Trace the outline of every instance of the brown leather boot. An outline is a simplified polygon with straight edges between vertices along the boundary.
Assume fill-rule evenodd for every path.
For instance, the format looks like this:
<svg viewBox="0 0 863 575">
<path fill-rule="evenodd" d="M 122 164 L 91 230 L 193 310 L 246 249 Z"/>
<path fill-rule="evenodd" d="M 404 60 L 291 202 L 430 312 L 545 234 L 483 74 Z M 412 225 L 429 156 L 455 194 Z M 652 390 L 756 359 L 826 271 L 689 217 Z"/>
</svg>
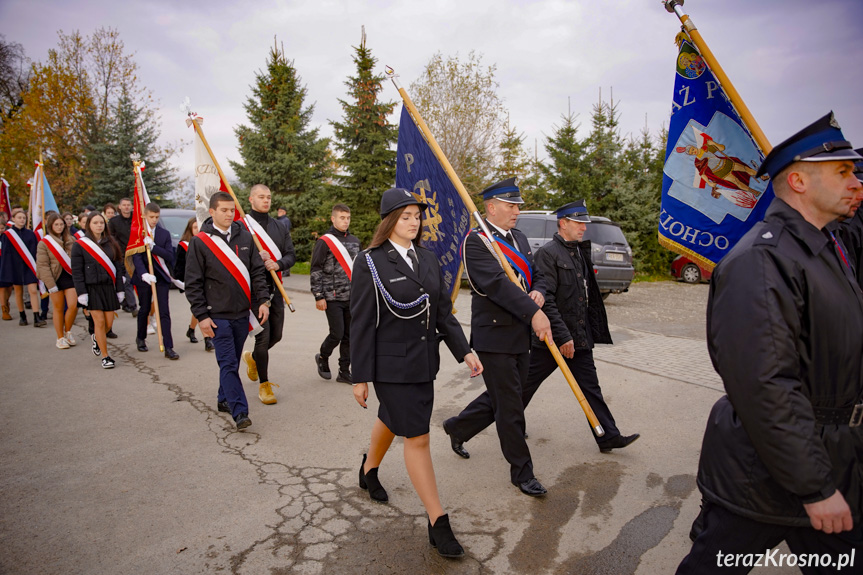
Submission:
<svg viewBox="0 0 863 575">
<path fill-rule="evenodd" d="M 12 320 L 12 316 L 10 314 L 10 306 L 8 305 L 2 305 L 2 319 L 5 320 Z"/>
</svg>

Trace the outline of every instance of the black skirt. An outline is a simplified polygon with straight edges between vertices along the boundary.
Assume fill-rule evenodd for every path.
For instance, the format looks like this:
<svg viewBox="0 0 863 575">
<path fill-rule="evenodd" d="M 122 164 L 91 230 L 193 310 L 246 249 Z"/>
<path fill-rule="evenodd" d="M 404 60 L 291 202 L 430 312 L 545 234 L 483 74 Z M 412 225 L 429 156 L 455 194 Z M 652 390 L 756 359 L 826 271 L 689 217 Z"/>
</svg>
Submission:
<svg viewBox="0 0 863 575">
<path fill-rule="evenodd" d="M 59 291 L 64 291 L 71 288 L 74 288 L 74 282 L 72 277 L 69 273 L 62 269 L 60 276 L 56 279 L 56 284 Z"/>
<path fill-rule="evenodd" d="M 433 382 L 417 383 L 388 383 L 374 382 L 373 387 L 380 404 L 378 412 L 378 417 L 394 435 L 410 438 L 428 434 L 434 399 L 434 391 Z"/>
<path fill-rule="evenodd" d="M 91 310 L 104 311 L 113 311 L 120 308 L 120 304 L 117 297 L 117 293 L 113 283 L 105 283 L 103 284 L 87 284 L 88 294 L 88 303 L 87 308 Z"/>
</svg>

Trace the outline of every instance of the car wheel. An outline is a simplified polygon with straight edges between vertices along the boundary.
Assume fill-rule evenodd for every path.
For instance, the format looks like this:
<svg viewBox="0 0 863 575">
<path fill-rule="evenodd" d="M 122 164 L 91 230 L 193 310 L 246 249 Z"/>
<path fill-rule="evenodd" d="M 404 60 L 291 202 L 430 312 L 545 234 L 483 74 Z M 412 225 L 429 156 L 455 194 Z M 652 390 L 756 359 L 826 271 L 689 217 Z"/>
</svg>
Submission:
<svg viewBox="0 0 863 575">
<path fill-rule="evenodd" d="M 685 265 L 681 271 L 681 277 L 686 283 L 695 284 L 701 282 L 701 273 L 697 265 L 691 263 L 686 265 Z"/>
</svg>

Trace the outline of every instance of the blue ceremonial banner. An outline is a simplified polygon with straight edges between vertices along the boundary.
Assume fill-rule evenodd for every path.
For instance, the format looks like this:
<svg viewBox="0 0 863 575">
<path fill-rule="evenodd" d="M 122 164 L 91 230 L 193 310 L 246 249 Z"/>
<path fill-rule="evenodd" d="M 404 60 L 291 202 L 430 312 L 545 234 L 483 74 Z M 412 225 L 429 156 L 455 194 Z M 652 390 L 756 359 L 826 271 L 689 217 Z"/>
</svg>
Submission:
<svg viewBox="0 0 863 575">
<path fill-rule="evenodd" d="M 60 213 L 58 206 L 52 192 L 43 168 L 42 172 L 43 184 L 44 212 L 53 211 Z"/>
<path fill-rule="evenodd" d="M 679 49 L 663 179 L 661 207 L 658 230 L 660 244 L 697 262 L 711 270 L 750 228 L 761 219 L 774 196 L 767 177 L 756 178 L 755 174 L 764 157 L 718 82 L 694 46 L 683 40 Z"/>
<path fill-rule="evenodd" d="M 459 286 L 461 271 L 461 245 L 470 228 L 470 216 L 457 191 L 411 116 L 407 108 L 403 105 L 399 126 L 397 153 L 396 187 L 407 189 L 421 202 L 428 205 L 425 215 L 425 224 L 422 231 L 422 244 L 436 253 L 440 263 L 447 292 L 451 295 Z"/>
</svg>

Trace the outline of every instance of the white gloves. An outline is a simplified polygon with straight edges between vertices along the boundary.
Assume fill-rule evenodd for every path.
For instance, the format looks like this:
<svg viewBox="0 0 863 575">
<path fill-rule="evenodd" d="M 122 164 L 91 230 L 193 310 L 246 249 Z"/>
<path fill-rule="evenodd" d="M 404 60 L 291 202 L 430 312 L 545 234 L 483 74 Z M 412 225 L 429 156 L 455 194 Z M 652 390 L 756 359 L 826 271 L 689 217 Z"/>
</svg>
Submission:
<svg viewBox="0 0 863 575">
<path fill-rule="evenodd" d="M 149 273 L 145 273 L 141 275 L 141 279 L 145 282 L 151 285 L 155 285 L 156 281 L 156 279 L 155 275 Z"/>
<path fill-rule="evenodd" d="M 57 293 L 59 290 L 57 286 L 53 286 L 55 287 L 49 288 L 48 293 Z"/>
<path fill-rule="evenodd" d="M 85 293 L 86 294 L 79 295 L 77 298 L 78 303 L 83 307 L 87 307 L 89 299 L 89 295 Z"/>
<path fill-rule="evenodd" d="M 117 296 L 119 303 L 123 303 L 123 302 L 125 298 L 125 293 L 123 292 L 117 292 Z"/>
<path fill-rule="evenodd" d="M 154 243 L 152 237 L 148 236 L 144 236 L 143 241 L 144 245 L 151 248 Z"/>
</svg>

